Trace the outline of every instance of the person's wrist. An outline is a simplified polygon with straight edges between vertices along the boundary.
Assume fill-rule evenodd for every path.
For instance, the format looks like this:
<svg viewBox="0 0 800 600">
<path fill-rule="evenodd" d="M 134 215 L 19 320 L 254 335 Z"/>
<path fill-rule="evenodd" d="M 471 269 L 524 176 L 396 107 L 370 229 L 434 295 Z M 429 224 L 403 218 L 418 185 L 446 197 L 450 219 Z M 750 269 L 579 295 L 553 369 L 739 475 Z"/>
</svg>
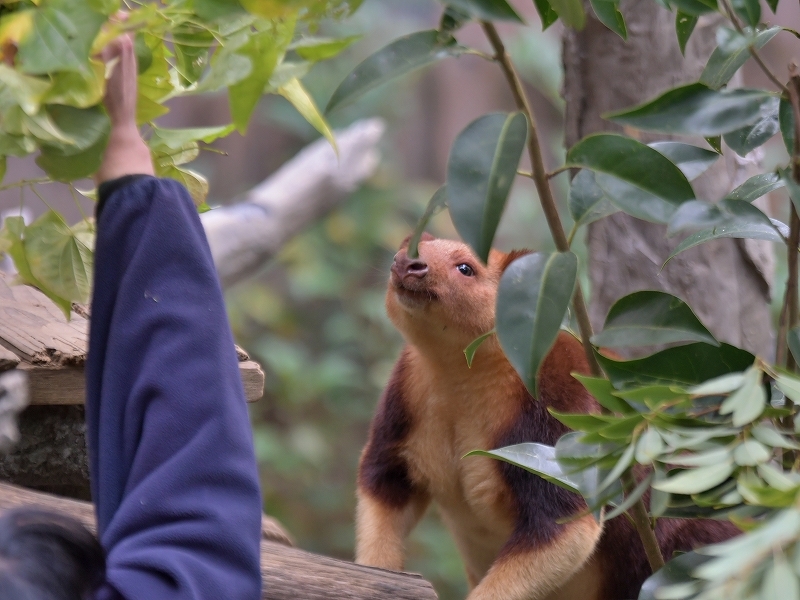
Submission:
<svg viewBox="0 0 800 600">
<path fill-rule="evenodd" d="M 94 177 L 95 183 L 99 185 L 104 182 L 127 175 L 138 174 L 154 175 L 154 171 L 150 151 L 134 123 L 126 124 L 112 125 L 108 142 L 101 165 Z"/>
</svg>

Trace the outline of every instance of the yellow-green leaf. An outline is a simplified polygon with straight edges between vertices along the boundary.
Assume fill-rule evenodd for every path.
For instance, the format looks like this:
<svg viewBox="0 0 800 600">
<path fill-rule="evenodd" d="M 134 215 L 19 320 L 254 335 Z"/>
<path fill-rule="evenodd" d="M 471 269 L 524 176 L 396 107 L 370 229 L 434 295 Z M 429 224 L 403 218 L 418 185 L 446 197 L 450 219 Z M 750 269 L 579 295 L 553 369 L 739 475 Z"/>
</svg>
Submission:
<svg viewBox="0 0 800 600">
<path fill-rule="evenodd" d="M 279 93 L 287 99 L 309 123 L 313 126 L 327 139 L 338 155 L 338 149 L 334 135 L 328 123 L 319 110 L 313 99 L 298 79 L 293 79 L 278 89 Z"/>
</svg>

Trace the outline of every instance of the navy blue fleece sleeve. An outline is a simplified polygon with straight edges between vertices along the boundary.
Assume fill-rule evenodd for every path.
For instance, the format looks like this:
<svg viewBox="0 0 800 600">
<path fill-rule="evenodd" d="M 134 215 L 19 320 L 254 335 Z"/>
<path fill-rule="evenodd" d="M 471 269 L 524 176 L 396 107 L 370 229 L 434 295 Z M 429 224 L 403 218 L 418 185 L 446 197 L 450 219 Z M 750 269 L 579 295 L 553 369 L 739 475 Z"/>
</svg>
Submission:
<svg viewBox="0 0 800 600">
<path fill-rule="evenodd" d="M 143 176 L 115 189 L 105 201 L 97 226 L 96 258 L 87 371 L 86 419 L 92 490 L 97 512 L 99 537 L 108 554 L 107 584 L 97 597 L 133 600 L 255 600 L 260 597 L 261 581 L 259 563 L 261 500 L 250 427 L 232 338 L 217 277 L 202 226 L 187 191 L 175 181 Z"/>
</svg>

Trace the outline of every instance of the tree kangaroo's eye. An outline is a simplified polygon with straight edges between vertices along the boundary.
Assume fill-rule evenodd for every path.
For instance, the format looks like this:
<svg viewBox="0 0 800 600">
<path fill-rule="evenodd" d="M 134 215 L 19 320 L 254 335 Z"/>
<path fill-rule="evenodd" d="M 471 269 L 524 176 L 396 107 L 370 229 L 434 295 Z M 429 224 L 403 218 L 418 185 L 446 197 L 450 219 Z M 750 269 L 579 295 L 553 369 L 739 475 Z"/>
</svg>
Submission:
<svg viewBox="0 0 800 600">
<path fill-rule="evenodd" d="M 465 263 L 460 264 L 456 267 L 461 274 L 465 276 L 470 277 L 474 275 L 474 271 L 472 267 Z"/>
</svg>

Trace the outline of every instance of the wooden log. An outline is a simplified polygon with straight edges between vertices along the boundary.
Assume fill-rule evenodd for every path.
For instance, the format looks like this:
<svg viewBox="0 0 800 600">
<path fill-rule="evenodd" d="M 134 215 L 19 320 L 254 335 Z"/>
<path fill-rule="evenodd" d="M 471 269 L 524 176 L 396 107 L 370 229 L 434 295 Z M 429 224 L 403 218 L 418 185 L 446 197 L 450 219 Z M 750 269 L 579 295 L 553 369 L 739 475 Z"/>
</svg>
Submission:
<svg viewBox="0 0 800 600">
<path fill-rule="evenodd" d="M 263 582 L 263 600 L 328 600 L 332 598 L 346 598 L 352 600 L 435 600 L 437 596 L 431 585 L 419 575 L 367 567 L 344 561 L 314 554 L 286 546 L 282 543 L 265 539 L 261 545 L 261 566 Z M 0 483 L 0 512 L 20 506 L 37 506 L 71 515 L 94 531 L 95 517 L 91 504 L 44 494 Z"/>
</svg>

